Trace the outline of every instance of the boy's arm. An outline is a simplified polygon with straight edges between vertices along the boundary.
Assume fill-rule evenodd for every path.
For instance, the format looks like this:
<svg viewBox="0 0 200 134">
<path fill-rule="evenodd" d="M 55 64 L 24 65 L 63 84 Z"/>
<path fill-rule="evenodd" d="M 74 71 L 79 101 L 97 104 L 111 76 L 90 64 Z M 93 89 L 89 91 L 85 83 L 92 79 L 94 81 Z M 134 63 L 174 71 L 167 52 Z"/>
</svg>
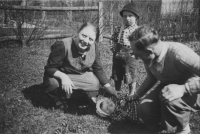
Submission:
<svg viewBox="0 0 200 134">
<path fill-rule="evenodd" d="M 134 70 L 133 81 L 132 85 L 132 89 L 130 91 L 129 96 L 135 95 L 134 94 L 136 90 L 137 80 L 138 75 L 138 71 L 137 67 L 138 69 L 138 64 L 139 64 L 138 60 L 134 60 L 134 67 L 133 69 L 131 65 L 131 69 Z"/>
<path fill-rule="evenodd" d="M 114 54 L 118 40 L 118 35 L 121 27 L 120 26 L 116 26 L 114 29 L 113 34 L 111 37 L 111 41 L 112 41 L 110 45 L 110 49 Z"/>
<path fill-rule="evenodd" d="M 134 95 L 136 88 L 136 82 L 133 82 L 132 84 L 132 88 L 129 94 L 129 96 L 130 96 Z"/>
</svg>

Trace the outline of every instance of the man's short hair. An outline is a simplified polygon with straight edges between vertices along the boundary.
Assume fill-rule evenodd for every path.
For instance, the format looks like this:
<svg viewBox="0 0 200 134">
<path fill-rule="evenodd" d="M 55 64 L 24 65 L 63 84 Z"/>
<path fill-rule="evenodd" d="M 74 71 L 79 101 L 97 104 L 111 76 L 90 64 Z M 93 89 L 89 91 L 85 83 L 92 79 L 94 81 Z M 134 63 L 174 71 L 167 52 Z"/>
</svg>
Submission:
<svg viewBox="0 0 200 134">
<path fill-rule="evenodd" d="M 129 38 L 130 42 L 135 41 L 136 41 L 136 48 L 141 51 L 142 50 L 144 50 L 147 46 L 157 43 L 159 39 L 159 36 L 156 30 L 148 26 L 144 25 L 143 26 L 139 26 L 130 36 Z"/>
</svg>

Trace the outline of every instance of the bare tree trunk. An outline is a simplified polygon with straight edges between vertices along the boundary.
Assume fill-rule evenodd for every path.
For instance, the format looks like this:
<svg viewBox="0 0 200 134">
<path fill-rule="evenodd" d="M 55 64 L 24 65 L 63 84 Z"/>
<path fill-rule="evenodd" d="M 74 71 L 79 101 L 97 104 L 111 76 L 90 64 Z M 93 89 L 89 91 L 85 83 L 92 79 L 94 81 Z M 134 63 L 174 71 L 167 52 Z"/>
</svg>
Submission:
<svg viewBox="0 0 200 134">
<path fill-rule="evenodd" d="M 22 0 L 21 6 L 26 6 L 27 1 L 26 0 Z"/>
<path fill-rule="evenodd" d="M 99 42 L 101 42 L 103 41 L 103 34 L 102 36 L 103 32 L 103 2 L 99 2 L 99 31 L 100 29 L 99 33 L 100 31 Z"/>
<path fill-rule="evenodd" d="M 111 37 L 113 34 L 113 23 L 114 19 L 113 8 L 110 10 L 110 29 L 111 27 L 110 32 Z M 112 44 L 112 40 L 110 40 L 110 44 Z M 111 6 L 114 6 L 114 4 L 113 2 Z"/>
<path fill-rule="evenodd" d="M 18 30 L 19 34 L 19 39 L 21 46 L 21 47 L 25 47 L 26 45 L 26 40 L 24 38 L 24 34 L 22 26 L 24 22 L 24 18 L 23 17 L 25 16 L 22 16 L 22 22 L 19 22 L 17 25 Z M 27 0 L 23 0 L 21 4 L 21 6 L 26 6 L 27 4 Z M 24 12 L 25 12 L 25 11 L 24 10 Z"/>
<path fill-rule="evenodd" d="M 199 9 L 198 18 L 198 29 L 199 41 L 200 39 L 200 1 L 198 1 L 198 11 Z"/>
<path fill-rule="evenodd" d="M 72 19 L 72 11 L 68 11 L 68 17 L 71 23 Z M 72 0 L 70 0 L 70 7 L 74 6 L 73 5 Z"/>
<path fill-rule="evenodd" d="M 46 15 L 46 11 L 43 11 L 42 14 L 42 20 L 45 20 Z M 45 6 L 45 1 L 43 1 L 42 4 L 42 6 Z"/>
<path fill-rule="evenodd" d="M 4 10 L 4 24 L 8 24 L 8 12 L 7 14 L 8 10 Z"/>
</svg>

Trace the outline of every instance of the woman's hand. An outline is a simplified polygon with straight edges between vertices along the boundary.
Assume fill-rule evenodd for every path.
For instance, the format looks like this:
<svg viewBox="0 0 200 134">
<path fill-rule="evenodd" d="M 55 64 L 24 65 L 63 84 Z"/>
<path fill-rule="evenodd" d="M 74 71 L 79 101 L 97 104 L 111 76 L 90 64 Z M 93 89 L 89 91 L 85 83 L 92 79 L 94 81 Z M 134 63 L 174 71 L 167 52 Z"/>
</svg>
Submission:
<svg viewBox="0 0 200 134">
<path fill-rule="evenodd" d="M 118 96 L 120 93 L 120 91 L 117 91 L 113 89 L 112 93 L 110 94 L 116 97 L 117 99 L 118 97 Z"/>
<path fill-rule="evenodd" d="M 116 90 L 112 88 L 112 87 L 109 83 L 105 85 L 104 84 L 104 89 L 111 95 L 116 96 L 114 97 L 118 98 L 118 95 L 119 91 L 116 91 Z"/>
<path fill-rule="evenodd" d="M 61 84 L 62 88 L 66 93 L 66 96 L 69 98 L 72 93 L 72 89 L 75 87 L 73 83 L 69 77 L 67 76 L 68 75 L 60 71 L 56 71 L 54 74 L 55 77 L 60 79 L 61 80 Z"/>
<path fill-rule="evenodd" d="M 65 76 L 61 78 L 61 82 L 62 88 L 66 93 L 68 98 L 68 95 L 70 97 L 72 93 L 72 89 L 75 87 L 73 83 L 70 78 L 66 75 Z"/>
</svg>

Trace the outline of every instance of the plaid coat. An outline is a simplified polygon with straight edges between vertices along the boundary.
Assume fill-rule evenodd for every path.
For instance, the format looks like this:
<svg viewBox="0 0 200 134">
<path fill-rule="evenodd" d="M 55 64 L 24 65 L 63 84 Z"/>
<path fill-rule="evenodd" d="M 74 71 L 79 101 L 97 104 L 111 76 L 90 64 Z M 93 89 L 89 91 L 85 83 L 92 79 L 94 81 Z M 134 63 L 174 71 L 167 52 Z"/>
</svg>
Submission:
<svg viewBox="0 0 200 134">
<path fill-rule="evenodd" d="M 136 63 L 135 58 L 131 57 L 131 53 L 126 50 L 131 50 L 130 45 L 130 43 L 128 39 L 129 35 L 139 26 L 136 25 L 132 25 L 134 26 L 128 27 L 118 26 L 114 28 L 114 32 L 111 38 L 112 42 L 111 46 L 111 50 L 113 53 L 113 61 L 112 74 L 111 78 L 116 81 L 120 81 L 124 80 L 124 83 L 129 84 L 133 82 L 136 82 Z M 125 60 L 121 58 L 119 57 L 125 57 Z M 124 51 L 125 50 L 127 51 Z"/>
<path fill-rule="evenodd" d="M 116 106 L 115 112 L 110 115 L 110 117 L 111 119 L 117 121 L 132 121 L 139 124 L 142 122 L 139 119 L 137 111 L 137 108 L 139 104 L 140 100 L 136 99 L 133 99 L 129 100 L 128 101 L 127 96 L 123 95 L 120 95 L 119 98 L 111 98 L 114 102 Z"/>
</svg>

